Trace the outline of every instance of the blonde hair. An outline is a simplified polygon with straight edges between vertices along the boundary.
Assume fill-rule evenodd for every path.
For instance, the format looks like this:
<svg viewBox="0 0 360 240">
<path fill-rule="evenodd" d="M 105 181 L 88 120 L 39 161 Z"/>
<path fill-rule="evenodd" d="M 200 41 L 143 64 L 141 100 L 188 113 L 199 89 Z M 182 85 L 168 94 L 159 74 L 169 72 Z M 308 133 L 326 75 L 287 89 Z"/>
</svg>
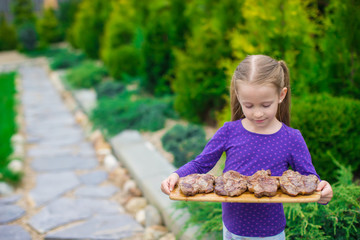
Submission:
<svg viewBox="0 0 360 240">
<path fill-rule="evenodd" d="M 236 82 L 241 81 L 250 82 L 256 84 L 261 84 L 272 83 L 277 89 L 279 94 L 285 86 L 287 89 L 287 93 L 283 101 L 279 104 L 276 116 L 278 120 L 290 126 L 290 98 L 291 96 L 289 71 L 284 61 L 278 61 L 268 56 L 262 55 L 250 55 L 245 58 L 237 67 L 233 75 L 230 87 L 231 120 L 232 121 L 238 120 L 245 117 L 238 99 L 236 91 Z"/>
</svg>

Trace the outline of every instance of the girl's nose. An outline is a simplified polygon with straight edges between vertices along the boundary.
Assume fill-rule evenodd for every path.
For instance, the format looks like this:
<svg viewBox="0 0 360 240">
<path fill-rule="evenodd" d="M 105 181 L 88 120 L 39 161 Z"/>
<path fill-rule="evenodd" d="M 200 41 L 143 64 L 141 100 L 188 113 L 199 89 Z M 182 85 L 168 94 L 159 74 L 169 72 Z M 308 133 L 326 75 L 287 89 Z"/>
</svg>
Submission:
<svg viewBox="0 0 360 240">
<path fill-rule="evenodd" d="M 254 114 L 255 117 L 260 117 L 264 114 L 260 111 L 256 111 Z"/>
</svg>

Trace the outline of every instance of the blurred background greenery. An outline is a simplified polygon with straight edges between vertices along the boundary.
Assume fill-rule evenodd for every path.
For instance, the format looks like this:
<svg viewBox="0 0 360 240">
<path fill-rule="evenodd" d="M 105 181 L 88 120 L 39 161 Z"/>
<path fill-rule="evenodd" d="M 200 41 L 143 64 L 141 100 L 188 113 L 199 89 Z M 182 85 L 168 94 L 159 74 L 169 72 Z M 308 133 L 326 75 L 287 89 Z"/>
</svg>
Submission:
<svg viewBox="0 0 360 240">
<path fill-rule="evenodd" d="M 164 127 L 166 118 L 184 119 L 191 123 L 188 127 L 175 126 L 163 137 L 164 147 L 174 154 L 176 167 L 191 160 L 205 144 L 203 131 L 197 128 L 205 125 L 220 126 L 226 121 L 230 121 L 229 94 L 229 85 L 233 72 L 240 61 L 249 54 L 265 54 L 286 62 L 290 70 L 293 99 L 291 127 L 300 129 L 312 154 L 313 162 L 320 176 L 334 185 L 335 195 L 330 205 L 322 206 L 314 204 L 286 205 L 288 239 L 360 239 L 359 183 L 360 165 L 360 1 L 354 0 L 159 0 L 147 1 L 125 0 L 44 0 L 39 8 L 39 1 L 23 0 L 12 0 L 2 4 L 0 22 L 0 50 L 18 50 L 30 56 L 47 56 L 52 70 L 67 69 L 65 80 L 72 88 L 93 88 L 97 91 L 98 103 L 91 116 L 94 124 L 111 136 L 124 129 L 155 131 Z M 209 208 L 184 203 L 178 208 L 206 209 L 203 211 L 192 211 L 194 224 L 203 222 L 200 235 L 221 230 L 220 212 L 216 210 L 213 222 L 208 220 Z M 53 43 L 66 42 L 62 47 L 55 47 Z"/>
</svg>

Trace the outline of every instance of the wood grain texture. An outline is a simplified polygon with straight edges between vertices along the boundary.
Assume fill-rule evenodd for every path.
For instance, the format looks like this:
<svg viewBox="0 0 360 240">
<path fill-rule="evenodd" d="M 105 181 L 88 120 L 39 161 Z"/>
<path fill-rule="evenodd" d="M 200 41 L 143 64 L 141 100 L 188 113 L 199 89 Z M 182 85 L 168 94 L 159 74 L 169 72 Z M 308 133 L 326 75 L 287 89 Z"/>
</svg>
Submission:
<svg viewBox="0 0 360 240">
<path fill-rule="evenodd" d="M 310 195 L 299 195 L 295 197 L 290 196 L 284 193 L 279 189 L 277 193 L 274 197 L 264 197 L 258 198 L 254 196 L 254 194 L 247 191 L 238 197 L 220 196 L 214 193 L 215 192 L 204 194 L 197 194 L 194 196 L 185 196 L 180 190 L 179 186 L 176 186 L 174 190 L 170 194 L 169 198 L 172 200 L 189 201 L 212 202 L 227 202 L 250 203 L 300 203 L 317 202 L 321 196 L 321 192 L 315 192 Z"/>
</svg>

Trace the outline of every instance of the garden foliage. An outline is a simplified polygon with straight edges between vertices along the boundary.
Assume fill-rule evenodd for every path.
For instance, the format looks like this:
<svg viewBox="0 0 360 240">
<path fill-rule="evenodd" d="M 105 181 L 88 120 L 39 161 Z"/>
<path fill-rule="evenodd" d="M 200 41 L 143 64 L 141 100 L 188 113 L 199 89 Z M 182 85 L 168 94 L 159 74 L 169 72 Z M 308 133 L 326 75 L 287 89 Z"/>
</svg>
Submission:
<svg viewBox="0 0 360 240">
<path fill-rule="evenodd" d="M 174 157 L 174 166 L 178 168 L 179 167 L 194 159 L 197 155 L 201 153 L 206 144 L 205 132 L 201 126 L 190 124 L 186 126 L 181 125 L 177 124 L 164 134 L 161 140 L 163 146 L 165 150 L 172 153 Z"/>
<path fill-rule="evenodd" d="M 17 42 L 15 28 L 7 22 L 4 15 L 2 14 L 0 14 L 0 51 L 7 50 L 12 50 L 16 48 L 17 44 Z"/>
<path fill-rule="evenodd" d="M 19 180 L 20 175 L 13 172 L 7 168 L 9 162 L 9 157 L 12 153 L 13 149 L 12 148 L 11 138 L 16 132 L 17 128 L 15 120 L 16 112 L 16 105 L 15 96 L 16 92 L 15 83 L 15 73 L 4 73 L 0 75 L 0 133 L 0 181 L 10 181 L 15 182 Z"/>
<path fill-rule="evenodd" d="M 93 61 L 85 61 L 67 71 L 66 76 L 66 81 L 74 88 L 89 88 L 96 87 L 102 81 L 105 76 L 107 76 L 107 71 L 104 66 L 97 64 Z"/>
<path fill-rule="evenodd" d="M 166 119 L 177 117 L 173 110 L 172 102 L 172 98 L 165 98 L 157 99 L 145 97 L 140 97 L 133 92 L 125 91 L 116 96 L 100 98 L 97 105 L 92 114 L 92 120 L 96 126 L 104 131 L 106 135 L 111 136 L 115 135 L 120 132 L 127 129 L 133 129 L 147 131 L 155 131 L 164 127 Z"/>
<path fill-rule="evenodd" d="M 56 50 L 54 55 L 50 56 L 50 67 L 54 70 L 60 69 L 64 69 L 77 66 L 78 65 L 85 59 L 85 55 L 82 53 L 75 52 L 65 48 L 58 51 L 57 52 Z M 48 52 L 44 53 L 48 55 Z"/>
<path fill-rule="evenodd" d="M 105 23 L 109 16 L 111 8 L 111 1 L 95 0 L 83 0 L 80 4 L 77 12 L 75 17 L 75 21 L 73 26 L 72 33 L 74 37 L 75 45 L 77 47 L 84 51 L 89 58 L 98 58 L 100 53 L 99 51 L 100 47 L 100 44 L 104 30 Z"/>
<path fill-rule="evenodd" d="M 59 27 L 60 25 L 55 12 L 52 8 L 48 8 L 43 11 L 43 16 L 37 22 L 37 31 L 39 35 L 39 46 L 41 47 L 45 47 L 52 43 L 54 43 L 58 42 L 62 40 L 62 37 L 61 32 Z"/>
<path fill-rule="evenodd" d="M 106 24 L 105 29 L 103 43 L 101 51 L 101 58 L 109 70 L 109 72 L 115 79 L 121 79 L 125 75 L 135 76 L 139 74 L 139 70 L 141 66 L 140 47 L 136 47 L 136 42 L 140 35 L 139 27 L 137 24 L 137 17 L 135 9 L 129 1 L 114 1 L 112 6 L 113 10 Z"/>
</svg>

